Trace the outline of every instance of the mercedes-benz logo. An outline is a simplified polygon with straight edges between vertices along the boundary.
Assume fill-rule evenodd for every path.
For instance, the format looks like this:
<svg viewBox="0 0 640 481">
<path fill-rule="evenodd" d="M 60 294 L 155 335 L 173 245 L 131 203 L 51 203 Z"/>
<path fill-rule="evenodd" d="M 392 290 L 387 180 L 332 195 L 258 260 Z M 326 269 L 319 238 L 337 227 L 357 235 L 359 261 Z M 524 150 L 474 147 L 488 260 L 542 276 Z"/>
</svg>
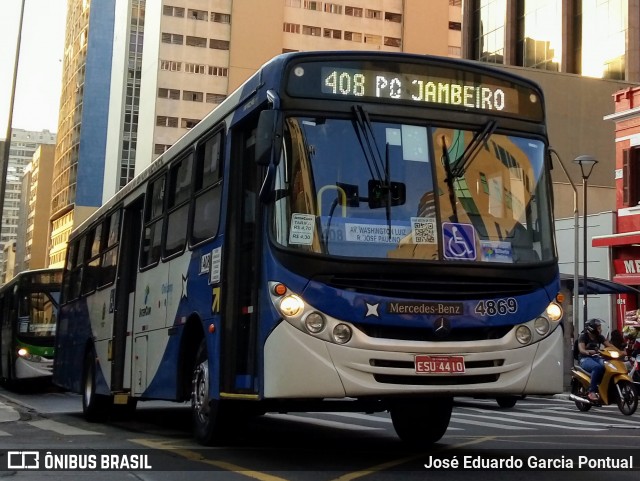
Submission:
<svg viewBox="0 0 640 481">
<path fill-rule="evenodd" d="M 441 317 L 435 320 L 434 325 L 434 332 L 435 336 L 442 339 L 448 337 L 451 331 L 450 321 L 447 318 Z"/>
</svg>

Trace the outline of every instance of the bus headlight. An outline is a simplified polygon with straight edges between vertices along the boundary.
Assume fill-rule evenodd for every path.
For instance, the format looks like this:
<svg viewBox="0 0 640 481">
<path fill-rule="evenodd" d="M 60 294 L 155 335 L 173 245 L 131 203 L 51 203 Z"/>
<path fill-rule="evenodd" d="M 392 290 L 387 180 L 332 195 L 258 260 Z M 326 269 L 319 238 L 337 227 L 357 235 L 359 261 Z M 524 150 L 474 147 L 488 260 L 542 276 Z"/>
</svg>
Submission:
<svg viewBox="0 0 640 481">
<path fill-rule="evenodd" d="M 18 356 L 28 361 L 35 362 L 41 362 L 43 358 L 39 355 L 33 355 L 25 348 L 19 348 L 17 352 Z"/>
<path fill-rule="evenodd" d="M 289 295 L 280 300 L 280 310 L 282 314 L 288 317 L 293 317 L 300 313 L 304 308 L 304 303 L 300 297 L 293 295 Z"/>
<path fill-rule="evenodd" d="M 332 333 L 334 342 L 337 344 L 345 344 L 350 340 L 352 336 L 352 330 L 348 325 L 340 323 L 342 324 L 337 324 L 334 328 Z"/>
<path fill-rule="evenodd" d="M 539 318 L 536 318 L 534 323 L 534 327 L 536 331 L 539 335 L 544 336 L 548 333 L 550 326 L 549 322 L 546 318 L 542 317 L 537 317 Z"/>
<path fill-rule="evenodd" d="M 532 338 L 532 334 L 530 329 L 526 326 L 525 325 L 521 325 L 516 329 L 516 333 L 515 333 L 517 341 L 524 345 L 529 343 L 530 342 Z"/>
<path fill-rule="evenodd" d="M 562 318 L 563 314 L 563 310 L 562 309 L 559 305 L 554 302 L 552 302 L 547 306 L 546 311 L 546 313 L 548 317 L 551 321 L 558 321 Z"/>
<path fill-rule="evenodd" d="M 325 327 L 326 321 L 323 315 L 318 312 L 314 311 L 307 316 L 305 320 L 305 326 L 310 333 L 316 334 L 322 331 Z"/>
</svg>

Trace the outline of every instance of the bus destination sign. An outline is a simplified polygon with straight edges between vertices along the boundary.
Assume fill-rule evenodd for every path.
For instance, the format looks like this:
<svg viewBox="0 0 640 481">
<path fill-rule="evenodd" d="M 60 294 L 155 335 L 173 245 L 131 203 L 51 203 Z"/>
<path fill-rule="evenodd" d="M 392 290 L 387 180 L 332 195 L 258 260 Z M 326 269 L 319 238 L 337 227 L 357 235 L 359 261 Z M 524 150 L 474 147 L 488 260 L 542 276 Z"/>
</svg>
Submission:
<svg viewBox="0 0 640 481">
<path fill-rule="evenodd" d="M 536 90 L 528 86 L 515 83 L 505 79 L 474 71 L 440 65 L 402 64 L 390 65 L 378 62 L 366 62 L 360 65 L 356 62 L 310 63 L 301 63 L 293 68 L 288 89 L 289 94 L 298 97 L 314 97 L 411 104 L 436 105 L 521 117 L 537 121 L 543 121 L 541 100 Z"/>
</svg>

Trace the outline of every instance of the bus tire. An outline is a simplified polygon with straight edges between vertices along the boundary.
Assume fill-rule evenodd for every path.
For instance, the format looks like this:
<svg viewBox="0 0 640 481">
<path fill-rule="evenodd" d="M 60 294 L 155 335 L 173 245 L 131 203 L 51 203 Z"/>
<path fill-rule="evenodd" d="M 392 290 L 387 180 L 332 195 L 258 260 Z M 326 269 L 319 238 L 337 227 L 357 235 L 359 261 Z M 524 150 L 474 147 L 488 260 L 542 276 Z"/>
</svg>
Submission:
<svg viewBox="0 0 640 481">
<path fill-rule="evenodd" d="M 208 446 L 215 444 L 222 437 L 221 404 L 220 400 L 211 399 L 209 396 L 209 383 L 210 377 L 206 342 L 202 339 L 198 348 L 192 372 L 191 395 L 191 409 L 193 433 L 197 442 L 203 445 Z"/>
<path fill-rule="evenodd" d="M 105 420 L 109 414 L 113 400 L 110 396 L 101 395 L 96 393 L 96 367 L 95 356 L 90 349 L 85 356 L 85 362 L 84 366 L 82 399 L 83 405 L 83 413 L 86 420 L 90 422 L 100 422 Z"/>
<path fill-rule="evenodd" d="M 453 398 L 434 398 L 432 399 L 417 399 L 397 401 L 391 406 L 390 411 L 392 421 L 395 431 L 402 441 L 415 445 L 428 446 L 440 440 L 444 435 L 448 427 L 453 407 Z"/>
</svg>

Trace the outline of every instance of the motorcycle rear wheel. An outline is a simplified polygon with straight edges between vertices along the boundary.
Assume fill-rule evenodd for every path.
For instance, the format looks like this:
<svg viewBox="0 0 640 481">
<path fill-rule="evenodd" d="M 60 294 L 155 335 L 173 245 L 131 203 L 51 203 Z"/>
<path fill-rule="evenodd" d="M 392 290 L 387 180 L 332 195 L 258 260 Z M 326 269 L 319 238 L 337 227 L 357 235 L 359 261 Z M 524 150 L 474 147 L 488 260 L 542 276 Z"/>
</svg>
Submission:
<svg viewBox="0 0 640 481">
<path fill-rule="evenodd" d="M 571 387 L 572 391 L 572 394 L 583 398 L 587 398 L 587 389 L 577 380 L 573 379 Z M 580 401 L 574 401 L 578 409 L 582 412 L 586 412 L 590 410 L 592 406 L 588 403 L 578 402 Z"/>
<path fill-rule="evenodd" d="M 616 389 L 616 402 L 620 411 L 627 416 L 634 414 L 638 405 L 638 397 L 633 384 L 634 383 L 624 380 L 617 383 L 617 387 L 619 388 L 619 393 Z"/>
</svg>

